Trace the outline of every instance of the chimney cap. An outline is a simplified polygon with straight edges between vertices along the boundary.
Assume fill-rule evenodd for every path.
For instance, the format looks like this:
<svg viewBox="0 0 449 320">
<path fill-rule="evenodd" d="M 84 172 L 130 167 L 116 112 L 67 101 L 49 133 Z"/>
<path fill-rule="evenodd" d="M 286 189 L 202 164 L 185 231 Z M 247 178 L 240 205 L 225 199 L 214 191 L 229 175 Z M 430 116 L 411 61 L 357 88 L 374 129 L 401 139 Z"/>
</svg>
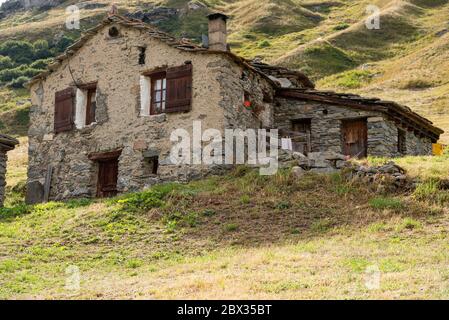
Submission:
<svg viewBox="0 0 449 320">
<path fill-rule="evenodd" d="M 207 16 L 209 20 L 215 20 L 221 18 L 225 21 L 227 21 L 229 18 L 230 17 L 222 13 L 218 12 L 210 14 Z"/>
</svg>

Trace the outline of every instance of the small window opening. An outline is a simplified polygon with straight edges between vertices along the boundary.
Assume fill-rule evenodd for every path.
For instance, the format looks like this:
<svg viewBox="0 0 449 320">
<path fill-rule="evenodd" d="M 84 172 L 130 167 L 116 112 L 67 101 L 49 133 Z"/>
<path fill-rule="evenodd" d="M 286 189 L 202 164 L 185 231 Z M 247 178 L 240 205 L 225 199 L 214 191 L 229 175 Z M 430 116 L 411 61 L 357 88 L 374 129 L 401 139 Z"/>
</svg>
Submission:
<svg viewBox="0 0 449 320">
<path fill-rule="evenodd" d="M 251 96 L 249 92 L 245 90 L 244 92 L 243 101 L 245 108 L 250 109 L 252 106 Z"/>
<path fill-rule="evenodd" d="M 406 133 L 404 130 L 398 129 L 398 141 L 397 148 L 398 153 L 402 154 L 406 154 L 407 153 L 406 140 Z"/>
<path fill-rule="evenodd" d="M 144 65 L 145 64 L 146 56 L 146 48 L 144 47 L 139 47 L 139 63 L 140 65 Z"/>
<path fill-rule="evenodd" d="M 152 91 L 151 89 L 152 94 L 150 114 L 154 115 L 164 113 L 166 108 L 167 83 L 166 74 L 164 71 L 159 74 L 151 76 L 151 83 Z"/>
<path fill-rule="evenodd" d="M 110 37 L 115 38 L 119 36 L 119 29 L 118 31 L 117 27 L 112 27 L 108 29 L 110 30 L 109 31 L 108 33 Z"/>
<path fill-rule="evenodd" d="M 159 162 L 159 157 L 157 156 L 151 156 L 153 157 L 149 157 L 145 158 L 145 165 L 147 169 L 147 172 L 152 175 L 156 175 L 158 174 Z"/>
<path fill-rule="evenodd" d="M 323 112 L 324 115 L 328 115 L 329 111 L 326 109 L 324 109 Z"/>
</svg>

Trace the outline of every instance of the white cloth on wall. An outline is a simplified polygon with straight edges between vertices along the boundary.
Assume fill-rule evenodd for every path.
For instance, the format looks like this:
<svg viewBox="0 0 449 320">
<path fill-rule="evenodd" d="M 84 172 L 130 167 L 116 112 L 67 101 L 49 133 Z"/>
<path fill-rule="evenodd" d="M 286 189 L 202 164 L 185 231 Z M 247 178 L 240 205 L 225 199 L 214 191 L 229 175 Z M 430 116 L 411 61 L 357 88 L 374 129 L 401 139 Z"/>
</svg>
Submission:
<svg viewBox="0 0 449 320">
<path fill-rule="evenodd" d="M 87 92 L 78 88 L 76 91 L 76 99 L 75 120 L 75 124 L 77 129 L 81 129 L 85 127 L 86 121 L 86 112 L 87 96 Z"/>
<path fill-rule="evenodd" d="M 289 137 L 285 138 L 282 138 L 281 141 L 281 147 L 283 150 L 287 150 L 292 151 L 293 149 L 292 139 Z"/>
</svg>

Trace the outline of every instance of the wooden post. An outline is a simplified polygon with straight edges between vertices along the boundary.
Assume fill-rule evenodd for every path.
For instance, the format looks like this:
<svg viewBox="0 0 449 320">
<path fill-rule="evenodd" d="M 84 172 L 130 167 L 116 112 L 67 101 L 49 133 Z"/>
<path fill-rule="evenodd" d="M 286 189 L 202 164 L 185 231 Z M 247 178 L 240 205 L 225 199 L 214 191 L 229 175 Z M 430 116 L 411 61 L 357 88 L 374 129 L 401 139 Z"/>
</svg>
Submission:
<svg viewBox="0 0 449 320">
<path fill-rule="evenodd" d="M 48 202 L 49 201 L 51 182 L 53 170 L 53 167 L 50 165 L 48 165 L 47 171 L 44 188 L 44 202 Z"/>
</svg>

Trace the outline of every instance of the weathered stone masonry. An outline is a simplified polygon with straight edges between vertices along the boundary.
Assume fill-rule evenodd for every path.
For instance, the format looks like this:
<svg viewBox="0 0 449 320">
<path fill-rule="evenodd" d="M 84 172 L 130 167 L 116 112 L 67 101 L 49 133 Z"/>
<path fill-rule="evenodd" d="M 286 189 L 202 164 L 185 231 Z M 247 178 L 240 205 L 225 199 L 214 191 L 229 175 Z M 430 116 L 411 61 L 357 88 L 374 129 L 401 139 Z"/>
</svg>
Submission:
<svg viewBox="0 0 449 320">
<path fill-rule="evenodd" d="M 379 112 L 359 110 L 347 107 L 315 102 L 278 98 L 274 116 L 274 127 L 286 130 L 291 130 L 291 121 L 297 119 L 311 119 L 311 148 L 313 152 L 334 151 L 332 152 L 342 153 L 341 129 L 342 121 L 344 120 L 366 118 L 368 127 L 368 154 L 372 156 L 389 157 L 403 156 L 397 151 L 398 139 L 398 126 L 385 115 Z M 406 131 L 407 151 L 407 155 L 430 155 L 432 151 L 432 143 L 429 138 L 424 138 L 418 137 L 412 132 L 408 132 L 406 128 L 400 128 Z"/>
<path fill-rule="evenodd" d="M 13 149 L 19 142 L 15 139 L 11 137 L 1 134 L 0 135 L 0 207 L 3 206 L 4 199 L 5 193 L 6 182 L 5 180 L 6 176 L 7 158 L 7 152 Z"/>
</svg>

